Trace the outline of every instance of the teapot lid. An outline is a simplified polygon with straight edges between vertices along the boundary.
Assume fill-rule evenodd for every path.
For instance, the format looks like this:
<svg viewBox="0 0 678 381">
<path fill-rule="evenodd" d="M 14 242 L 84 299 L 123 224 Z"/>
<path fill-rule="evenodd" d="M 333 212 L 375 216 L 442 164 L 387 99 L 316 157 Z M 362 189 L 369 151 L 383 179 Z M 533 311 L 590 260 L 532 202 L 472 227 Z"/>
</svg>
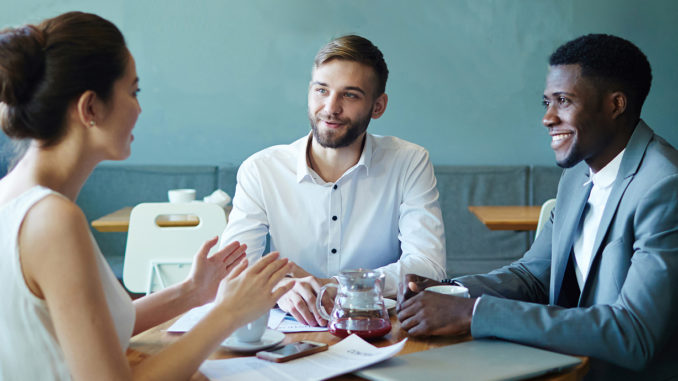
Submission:
<svg viewBox="0 0 678 381">
<path fill-rule="evenodd" d="M 375 270 L 358 268 L 358 269 L 343 270 L 337 277 L 341 286 L 346 287 L 350 290 L 357 290 L 374 289 L 376 284 L 379 289 L 383 289 L 385 278 L 385 274 L 379 270 Z"/>
</svg>

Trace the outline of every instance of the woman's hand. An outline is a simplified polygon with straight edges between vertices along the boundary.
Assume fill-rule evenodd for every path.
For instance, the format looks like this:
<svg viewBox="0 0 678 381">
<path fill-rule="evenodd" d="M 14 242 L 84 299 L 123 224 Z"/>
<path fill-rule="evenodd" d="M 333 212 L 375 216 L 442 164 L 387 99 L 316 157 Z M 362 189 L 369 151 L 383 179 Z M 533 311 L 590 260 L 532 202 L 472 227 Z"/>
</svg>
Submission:
<svg viewBox="0 0 678 381">
<path fill-rule="evenodd" d="M 218 242 L 218 237 L 214 237 L 204 243 L 195 256 L 191 270 L 186 282 L 191 286 L 195 300 L 199 303 L 196 305 L 201 305 L 214 300 L 221 281 L 245 258 L 246 245 L 242 245 L 238 242 L 233 242 L 208 257 L 209 250 Z"/>
<path fill-rule="evenodd" d="M 274 290 L 279 281 L 293 268 L 287 259 L 279 259 L 279 253 L 274 252 L 262 257 L 252 267 L 247 268 L 248 263 L 246 259 L 241 261 L 224 279 L 220 284 L 215 303 L 217 308 L 224 308 L 226 313 L 237 317 L 239 326 L 255 319 L 273 306 L 279 298 L 294 286 L 294 282 L 279 287 Z"/>
</svg>

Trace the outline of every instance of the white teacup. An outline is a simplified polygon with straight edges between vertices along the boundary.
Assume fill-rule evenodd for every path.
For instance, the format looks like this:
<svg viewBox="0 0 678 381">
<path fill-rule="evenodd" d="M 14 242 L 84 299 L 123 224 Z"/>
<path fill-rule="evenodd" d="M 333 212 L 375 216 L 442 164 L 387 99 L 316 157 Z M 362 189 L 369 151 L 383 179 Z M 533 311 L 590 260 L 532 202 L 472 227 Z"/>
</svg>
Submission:
<svg viewBox="0 0 678 381">
<path fill-rule="evenodd" d="M 435 286 L 431 286 L 426 288 L 425 290 L 439 293 L 447 295 L 451 295 L 460 297 L 469 298 L 470 296 L 467 288 L 462 286 L 454 285 L 437 285 Z"/>
<path fill-rule="evenodd" d="M 249 343 L 256 342 L 260 341 L 268 325 L 269 311 L 263 314 L 263 315 L 251 322 L 244 325 L 236 330 L 233 335 L 238 341 L 243 342 Z"/>
<path fill-rule="evenodd" d="M 196 189 L 173 189 L 168 191 L 168 196 L 169 202 L 173 203 L 177 203 L 190 202 L 195 200 L 196 194 Z"/>
</svg>

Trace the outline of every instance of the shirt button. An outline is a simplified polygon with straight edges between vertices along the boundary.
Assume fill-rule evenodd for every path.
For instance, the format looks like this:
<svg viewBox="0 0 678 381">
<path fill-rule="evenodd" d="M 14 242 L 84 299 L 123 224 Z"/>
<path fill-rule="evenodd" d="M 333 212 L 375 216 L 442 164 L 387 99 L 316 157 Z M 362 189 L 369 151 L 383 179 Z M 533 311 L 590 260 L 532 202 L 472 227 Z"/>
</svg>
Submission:
<svg viewBox="0 0 678 381">
<path fill-rule="evenodd" d="M 338 220 L 337 219 L 337 216 L 333 216 L 332 219 L 334 221 Z"/>
<path fill-rule="evenodd" d="M 335 184 L 333 187 L 334 190 L 335 188 L 335 190 L 339 187 Z"/>
<path fill-rule="evenodd" d="M 331 252 L 333 254 L 334 254 L 338 251 L 336 249 L 332 249 Z"/>
</svg>

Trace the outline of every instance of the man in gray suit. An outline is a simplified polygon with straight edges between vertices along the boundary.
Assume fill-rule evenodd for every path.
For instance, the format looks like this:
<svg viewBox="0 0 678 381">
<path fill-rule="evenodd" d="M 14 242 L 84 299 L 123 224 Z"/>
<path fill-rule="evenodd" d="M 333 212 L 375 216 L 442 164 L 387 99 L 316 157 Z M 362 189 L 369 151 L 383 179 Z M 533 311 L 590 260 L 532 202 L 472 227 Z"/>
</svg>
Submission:
<svg viewBox="0 0 678 381">
<path fill-rule="evenodd" d="M 551 145 L 559 165 L 565 168 L 558 187 L 557 202 L 549 221 L 528 252 L 518 261 L 487 274 L 460 277 L 443 283 L 459 283 L 468 288 L 472 299 L 420 291 L 440 282 L 408 274 L 406 294 L 397 314 L 403 328 L 413 335 L 453 335 L 470 331 L 474 338 L 493 337 L 545 348 L 560 352 L 591 357 L 590 379 L 678 379 L 678 152 L 640 120 L 641 109 L 650 87 L 652 71 L 645 55 L 630 42 L 610 35 L 587 35 L 564 44 L 552 54 L 543 98 L 546 111 L 543 122 L 552 138 Z"/>
</svg>

